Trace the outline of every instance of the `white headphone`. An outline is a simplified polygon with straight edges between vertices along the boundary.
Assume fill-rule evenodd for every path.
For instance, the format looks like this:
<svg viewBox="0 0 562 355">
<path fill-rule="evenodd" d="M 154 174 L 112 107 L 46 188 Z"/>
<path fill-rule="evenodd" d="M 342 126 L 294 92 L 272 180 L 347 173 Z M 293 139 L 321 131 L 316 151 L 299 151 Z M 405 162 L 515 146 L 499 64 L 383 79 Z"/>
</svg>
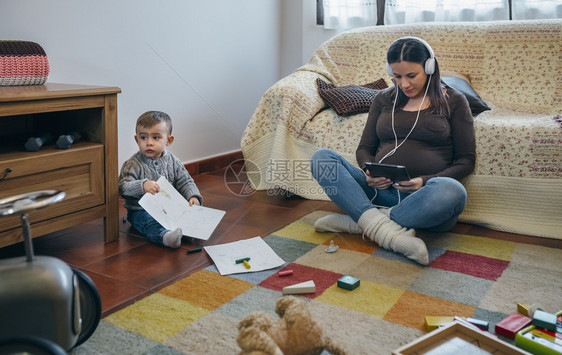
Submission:
<svg viewBox="0 0 562 355">
<path fill-rule="evenodd" d="M 429 44 L 424 40 L 420 38 L 412 36 L 407 36 L 398 39 L 391 44 L 391 45 L 400 40 L 408 39 L 412 39 L 420 42 L 426 47 L 429 52 L 430 56 L 424 64 L 425 73 L 428 75 L 434 74 L 435 70 L 435 55 L 433 50 Z M 390 77 L 394 76 L 391 68 L 389 63 L 386 64 L 387 72 Z"/>
<path fill-rule="evenodd" d="M 398 140 L 394 122 L 394 113 L 398 96 L 398 88 L 396 84 L 396 93 L 391 114 L 392 129 L 394 134 L 395 140 L 395 147 L 386 154 L 379 162 L 380 163 L 385 159 L 390 156 L 394 154 L 401 145 L 404 144 L 411 134 L 416 126 L 420 115 L 421 109 L 428 91 L 432 76 L 435 71 L 435 56 L 433 50 L 429 44 L 424 40 L 420 38 L 411 36 L 406 36 L 408 37 L 403 37 L 393 42 L 393 44 L 397 41 L 404 39 L 412 39 L 420 42 L 428 49 L 430 56 L 424 64 L 425 73 L 429 76 L 425 91 L 417 113 L 416 119 L 412 127 L 409 132 L 400 144 L 398 144 Z M 390 66 L 387 61 L 387 72 L 392 78 L 394 75 Z"/>
</svg>

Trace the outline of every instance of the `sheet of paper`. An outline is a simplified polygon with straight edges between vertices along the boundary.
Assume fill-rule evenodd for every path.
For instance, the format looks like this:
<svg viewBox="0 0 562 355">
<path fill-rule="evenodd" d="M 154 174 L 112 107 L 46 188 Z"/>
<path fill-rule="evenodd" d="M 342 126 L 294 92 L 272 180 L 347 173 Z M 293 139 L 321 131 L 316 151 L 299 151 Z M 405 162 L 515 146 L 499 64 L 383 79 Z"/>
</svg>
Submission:
<svg viewBox="0 0 562 355">
<path fill-rule="evenodd" d="M 253 272 L 265 270 L 280 266 L 285 263 L 260 236 L 235 242 L 204 247 L 205 250 L 212 259 L 221 275 L 225 275 L 238 273 Z M 235 260 L 249 258 L 250 270 L 242 263 L 237 264 Z"/>
<path fill-rule="evenodd" d="M 154 195 L 147 193 L 139 200 L 139 205 L 143 207 L 148 213 L 166 229 L 174 230 L 178 227 L 182 229 L 183 235 L 207 241 L 226 212 L 224 211 L 196 205 L 190 206 L 188 202 L 164 177 L 160 177 L 157 181 L 160 188 L 160 192 Z"/>
</svg>

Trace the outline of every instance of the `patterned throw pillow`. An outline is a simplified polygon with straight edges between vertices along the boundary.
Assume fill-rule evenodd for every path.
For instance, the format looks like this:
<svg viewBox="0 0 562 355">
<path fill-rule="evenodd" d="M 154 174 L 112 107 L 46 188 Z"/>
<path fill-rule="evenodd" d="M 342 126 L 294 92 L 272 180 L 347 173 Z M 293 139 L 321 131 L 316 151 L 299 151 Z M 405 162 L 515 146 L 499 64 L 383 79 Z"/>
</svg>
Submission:
<svg viewBox="0 0 562 355">
<path fill-rule="evenodd" d="M 350 116 L 356 114 L 368 112 L 376 94 L 381 90 L 388 87 L 387 83 L 382 78 L 374 82 L 363 85 L 349 85 L 337 87 L 334 85 L 326 82 L 319 78 L 316 79 L 319 93 L 326 105 L 334 109 L 339 116 Z"/>
</svg>

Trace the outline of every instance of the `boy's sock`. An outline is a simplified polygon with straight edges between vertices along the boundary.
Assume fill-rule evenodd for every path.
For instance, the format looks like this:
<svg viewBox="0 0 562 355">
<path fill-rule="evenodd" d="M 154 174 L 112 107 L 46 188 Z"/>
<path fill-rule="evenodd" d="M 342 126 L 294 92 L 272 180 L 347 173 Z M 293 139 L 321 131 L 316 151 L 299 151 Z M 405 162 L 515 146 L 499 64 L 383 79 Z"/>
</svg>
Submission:
<svg viewBox="0 0 562 355">
<path fill-rule="evenodd" d="M 182 232 L 181 228 L 176 228 L 175 230 L 166 232 L 163 236 L 163 244 L 166 246 L 173 248 L 179 248 L 181 245 L 182 236 Z"/>
</svg>

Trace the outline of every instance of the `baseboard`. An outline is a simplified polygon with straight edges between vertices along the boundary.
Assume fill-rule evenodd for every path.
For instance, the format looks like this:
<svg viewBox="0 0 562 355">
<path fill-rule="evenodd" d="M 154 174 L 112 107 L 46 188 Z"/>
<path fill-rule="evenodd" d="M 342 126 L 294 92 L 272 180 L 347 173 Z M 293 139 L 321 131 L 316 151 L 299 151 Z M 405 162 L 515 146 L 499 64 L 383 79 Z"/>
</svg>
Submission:
<svg viewBox="0 0 562 355">
<path fill-rule="evenodd" d="M 204 159 L 197 161 L 184 164 L 190 175 L 195 175 L 213 171 L 226 167 L 233 162 L 237 160 L 243 159 L 243 155 L 241 151 L 237 151 L 229 153 Z"/>
</svg>

